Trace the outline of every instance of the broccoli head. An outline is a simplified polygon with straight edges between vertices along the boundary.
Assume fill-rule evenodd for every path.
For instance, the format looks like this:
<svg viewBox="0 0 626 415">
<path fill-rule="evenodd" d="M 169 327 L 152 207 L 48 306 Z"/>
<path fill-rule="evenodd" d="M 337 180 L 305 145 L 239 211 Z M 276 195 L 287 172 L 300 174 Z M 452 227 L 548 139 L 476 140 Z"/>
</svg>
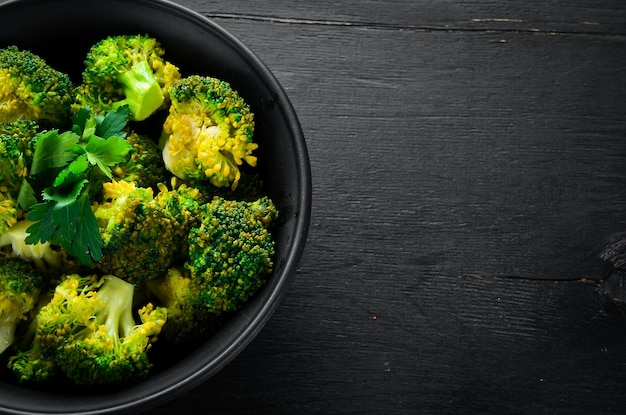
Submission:
<svg viewBox="0 0 626 415">
<path fill-rule="evenodd" d="M 128 104 L 131 114 L 131 119 L 138 121 L 144 120 L 169 102 L 168 92 L 171 84 L 181 78 L 178 68 L 164 59 L 164 49 L 157 40 L 147 35 L 119 35 L 105 38 L 92 46 L 85 59 L 85 68 L 82 75 L 82 83 L 77 89 L 75 108 L 87 106 L 98 113 Z"/>
<path fill-rule="evenodd" d="M 19 119 L 35 120 L 54 124 L 65 123 L 69 118 L 72 103 L 74 99 L 74 85 L 68 75 L 53 68 L 41 57 L 29 51 L 19 49 L 15 46 L 9 46 L 0 50 L 0 121 L 15 121 Z"/>
<path fill-rule="evenodd" d="M 19 120 L 14 122 L 0 122 L 0 235 L 6 233 L 10 227 L 14 225 L 20 217 L 22 212 L 19 206 L 20 192 L 27 176 L 32 162 L 37 135 L 40 127 L 33 120 Z"/>
<path fill-rule="evenodd" d="M 23 163 L 25 167 L 29 167 L 32 162 L 36 143 L 39 135 L 43 130 L 36 121 L 21 119 L 14 121 L 0 122 L 0 139 L 7 150 L 12 148 L 10 141 L 19 152 L 19 156 L 23 159 Z"/>
<path fill-rule="evenodd" d="M 131 283 L 139 285 L 148 280 L 165 274 L 167 270 L 185 249 L 187 232 L 191 221 L 194 217 L 197 204 L 193 199 L 197 196 L 192 189 L 186 187 L 169 191 L 163 185 L 155 197 L 151 188 L 136 187 L 133 182 L 114 181 L 103 185 L 105 202 L 96 206 L 94 213 L 98 222 L 103 242 L 102 259 L 96 266 L 101 272 L 113 274 Z"/>
<path fill-rule="evenodd" d="M 55 375 L 59 372 L 56 360 L 56 348 L 62 346 L 65 340 L 63 336 L 79 331 L 93 319 L 95 310 L 102 305 L 94 296 L 94 292 L 100 287 L 103 281 L 95 274 L 84 276 L 77 274 L 69 274 L 63 276 L 54 288 L 52 295 L 37 312 L 30 325 L 26 338 L 30 339 L 19 346 L 16 354 L 9 359 L 8 366 L 20 382 L 36 382 L 43 381 Z"/>
<path fill-rule="evenodd" d="M 254 116 L 246 102 L 227 82 L 215 78 L 193 75 L 180 80 L 173 85 L 170 91 L 171 104 L 168 115 L 163 126 L 163 132 L 160 145 L 163 149 L 163 156 L 167 169 L 179 178 L 191 181 L 208 181 L 218 187 L 236 187 L 241 176 L 240 167 L 244 161 L 251 166 L 256 166 L 256 157 L 251 154 L 259 146 L 253 142 Z"/>
<path fill-rule="evenodd" d="M 21 334 L 22 338 L 15 354 L 9 357 L 7 366 L 13 373 L 20 382 L 41 382 L 50 378 L 57 374 L 57 366 L 54 357 L 54 351 L 43 346 L 40 335 L 37 331 L 37 320 L 35 316 L 30 322 L 25 333 Z"/>
<path fill-rule="evenodd" d="M 201 195 L 201 199 L 202 203 L 207 203 L 211 201 L 217 196 L 229 200 L 246 201 L 250 202 L 255 201 L 264 196 L 263 186 L 263 182 L 258 174 L 247 173 L 242 171 L 240 179 L 236 188 L 224 187 L 217 187 L 207 182 L 194 182 L 192 186 L 198 189 Z"/>
<path fill-rule="evenodd" d="M 41 290 L 45 288 L 45 279 L 34 269 L 32 264 L 18 258 L 0 259 L 0 353 L 2 353 L 14 342 L 16 328 L 21 321 L 27 319 L 29 312 L 35 307 Z"/>
<path fill-rule="evenodd" d="M 85 276 L 71 274 L 64 277 L 55 290 L 54 296 L 37 314 L 37 332 L 40 337 L 40 346 L 52 353 L 57 369 L 77 385 L 96 385 L 125 384 L 145 377 L 152 366 L 148 356 L 148 351 L 165 323 L 167 316 L 165 309 L 148 304 L 137 310 L 140 322 L 135 321 L 134 310 L 135 286 L 111 275 L 100 277 L 95 275 Z"/>
<path fill-rule="evenodd" d="M 227 200 L 216 196 L 213 201 L 201 206 L 200 223 L 190 229 L 188 238 L 189 248 L 189 258 L 185 265 L 189 271 L 194 284 L 200 284 L 199 301 L 213 313 L 218 314 L 239 309 L 264 283 L 273 266 L 274 242 L 269 226 L 277 219 L 278 211 L 271 199 L 264 197 L 253 202 Z"/>
<path fill-rule="evenodd" d="M 133 182 L 137 187 L 156 188 L 159 183 L 166 183 L 170 176 L 164 165 L 161 153 L 156 142 L 148 136 L 132 131 L 125 138 L 132 146 L 128 156 L 128 161 L 116 165 L 113 169 L 113 173 L 116 178 L 129 182 Z"/>
<path fill-rule="evenodd" d="M 178 347 L 197 345 L 200 340 L 204 340 L 217 328 L 219 321 L 216 314 L 210 308 L 205 306 L 201 301 L 203 285 L 192 278 L 189 271 L 182 267 L 171 267 L 166 275 L 149 281 L 146 285 L 149 293 L 157 300 L 159 305 L 167 309 L 167 321 L 160 336 L 170 343 Z"/>
<path fill-rule="evenodd" d="M 18 207 L 16 200 L 10 196 L 0 191 L 0 236 L 8 232 L 10 228 L 16 224 L 21 211 Z"/>
</svg>

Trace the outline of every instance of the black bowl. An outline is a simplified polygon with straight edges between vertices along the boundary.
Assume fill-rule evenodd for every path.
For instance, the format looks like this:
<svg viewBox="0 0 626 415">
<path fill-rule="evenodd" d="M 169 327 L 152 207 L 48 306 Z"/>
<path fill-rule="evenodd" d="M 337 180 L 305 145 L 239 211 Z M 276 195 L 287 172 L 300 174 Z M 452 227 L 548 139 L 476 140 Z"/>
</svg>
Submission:
<svg viewBox="0 0 626 415">
<path fill-rule="evenodd" d="M 214 374 L 230 361 L 258 334 L 278 305 L 295 270 L 302 254 L 309 227 L 311 198 L 311 176 L 305 141 L 294 110 L 283 89 L 265 65 L 249 49 L 219 26 L 195 12 L 165 0 L 17 0 L 0 4 L 0 47 L 15 45 L 44 57 L 53 67 L 66 72 L 78 83 L 85 54 L 91 45 L 105 36 L 117 34 L 150 34 L 159 40 L 165 49 L 167 59 L 179 66 L 183 75 L 200 74 L 214 76 L 228 81 L 246 99 L 255 114 L 258 164 L 257 168 L 266 186 L 265 191 L 276 203 L 280 211 L 280 220 L 274 232 L 276 240 L 276 253 L 274 270 L 267 283 L 243 308 L 229 317 L 212 337 L 179 359 L 157 363 L 157 369 L 147 380 L 120 390 L 102 391 L 85 391 L 62 387 L 28 387 L 18 384 L 8 375 L 0 378 L 0 411 L 15 414 L 47 413 L 88 414 L 136 413 L 158 405 L 196 386 Z"/>
</svg>

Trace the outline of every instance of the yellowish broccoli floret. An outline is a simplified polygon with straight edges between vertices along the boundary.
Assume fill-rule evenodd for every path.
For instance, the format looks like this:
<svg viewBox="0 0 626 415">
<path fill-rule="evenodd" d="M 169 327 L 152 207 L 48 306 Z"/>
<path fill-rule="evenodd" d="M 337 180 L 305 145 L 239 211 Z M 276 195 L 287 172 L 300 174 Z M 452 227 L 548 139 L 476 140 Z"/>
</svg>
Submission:
<svg viewBox="0 0 626 415">
<path fill-rule="evenodd" d="M 7 195 L 0 190 L 0 235 L 6 234 L 11 227 L 17 223 L 18 218 L 20 211 L 18 208 L 16 200 Z"/>
<path fill-rule="evenodd" d="M 43 58 L 29 51 L 19 49 L 15 46 L 10 46 L 0 50 L 0 121 L 15 121 L 20 119 L 35 120 L 55 124 L 68 122 L 74 95 L 74 85 L 68 75 L 52 68 Z"/>
<path fill-rule="evenodd" d="M 166 168 L 179 178 L 191 181 L 207 181 L 218 187 L 227 187 L 236 188 L 241 176 L 240 167 L 244 162 L 250 166 L 256 166 L 257 158 L 251 153 L 259 147 L 253 140 L 254 124 L 254 116 L 246 102 L 227 82 L 214 78 L 194 75 L 182 79 L 174 84 L 170 91 L 171 104 L 169 114 L 164 123 L 161 144 Z"/>
<path fill-rule="evenodd" d="M 111 275 L 104 276 L 71 274 L 64 277 L 58 285 L 50 302 L 43 306 L 36 315 L 36 336 L 38 349 L 36 354 L 29 350 L 23 351 L 10 360 L 10 366 L 22 381 L 27 381 L 36 372 L 32 366 L 38 367 L 37 358 L 41 356 L 51 357 L 57 370 L 78 385 L 121 385 L 146 377 L 152 365 L 148 352 L 167 319 L 167 310 L 149 304 L 134 310 L 135 286 Z M 134 320 L 136 311 L 140 321 Z"/>
<path fill-rule="evenodd" d="M 3 234 L 21 218 L 23 212 L 19 204 L 20 192 L 28 175 L 33 156 L 35 144 L 40 130 L 38 124 L 29 120 L 20 120 L 12 122 L 0 122 L 0 235 Z"/>
<path fill-rule="evenodd" d="M 198 195 L 197 190 L 184 187 L 169 192 L 163 185 L 155 197 L 151 188 L 136 187 L 132 182 L 114 181 L 104 185 L 105 202 L 94 207 L 94 214 L 98 221 L 103 243 L 102 254 L 102 261 L 94 266 L 103 273 L 110 273 L 136 285 L 165 274 L 167 270 L 186 250 L 186 236 L 191 220 L 195 217 L 193 213 L 197 206 L 195 199 Z"/>
</svg>

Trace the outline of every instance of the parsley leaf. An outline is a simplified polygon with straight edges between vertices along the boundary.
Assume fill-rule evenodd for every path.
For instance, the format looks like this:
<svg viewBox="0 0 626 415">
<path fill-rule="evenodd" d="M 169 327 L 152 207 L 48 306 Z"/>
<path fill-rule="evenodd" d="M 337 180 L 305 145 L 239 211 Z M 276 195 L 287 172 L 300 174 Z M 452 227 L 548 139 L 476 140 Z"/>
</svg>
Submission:
<svg viewBox="0 0 626 415">
<path fill-rule="evenodd" d="M 128 105 L 123 105 L 116 109 L 106 113 L 104 117 L 97 117 L 96 128 L 95 135 L 105 138 L 114 137 L 125 138 L 126 134 L 124 130 L 130 113 Z"/>
<path fill-rule="evenodd" d="M 37 204 L 37 199 L 34 190 L 30 184 L 27 179 L 23 179 L 18 196 L 18 204 L 24 211 L 28 211 L 32 205 Z"/>
<path fill-rule="evenodd" d="M 75 156 L 73 149 L 81 137 L 72 132 L 65 132 L 59 135 L 58 130 L 52 130 L 47 132 L 42 133 L 36 144 L 30 174 L 37 175 L 44 172 L 49 173 L 48 171 L 63 167 L 69 163 Z"/>
<path fill-rule="evenodd" d="M 114 136 L 104 139 L 97 136 L 93 135 L 84 147 L 88 161 L 92 164 L 98 166 L 107 177 L 112 178 L 112 173 L 110 167 L 126 160 L 126 156 L 131 149 L 131 145 L 124 139 Z"/>
<path fill-rule="evenodd" d="M 79 156 L 62 170 L 58 174 L 53 182 L 53 186 L 58 188 L 85 179 L 89 171 L 88 155 L 84 154 Z M 44 193 L 44 199 L 45 197 L 45 191 Z"/>
<path fill-rule="evenodd" d="M 91 208 L 91 204 L 86 191 L 77 199 L 68 199 L 61 203 L 56 200 L 50 200 L 34 205 L 29 212 L 27 218 L 34 223 L 26 230 L 29 234 L 24 241 L 30 244 L 48 241 L 65 249 L 67 253 L 75 257 L 84 264 L 91 266 L 102 258 L 102 248 L 103 244 L 96 219 Z"/>
<path fill-rule="evenodd" d="M 48 241 L 65 249 L 67 253 L 88 266 L 101 260 L 103 243 L 96 218 L 91 208 L 89 181 L 93 169 L 97 168 L 110 178 L 112 177 L 111 167 L 125 160 L 132 147 L 125 139 L 126 134 L 125 129 L 130 112 L 125 105 L 102 116 L 94 116 L 88 108 L 80 109 L 72 119 L 73 126 L 71 131 L 60 133 L 56 130 L 43 133 L 36 145 L 30 174 L 25 183 L 25 192 L 20 197 L 20 203 L 28 208 L 27 219 L 34 223 L 27 229 L 26 243 L 31 244 Z"/>
</svg>

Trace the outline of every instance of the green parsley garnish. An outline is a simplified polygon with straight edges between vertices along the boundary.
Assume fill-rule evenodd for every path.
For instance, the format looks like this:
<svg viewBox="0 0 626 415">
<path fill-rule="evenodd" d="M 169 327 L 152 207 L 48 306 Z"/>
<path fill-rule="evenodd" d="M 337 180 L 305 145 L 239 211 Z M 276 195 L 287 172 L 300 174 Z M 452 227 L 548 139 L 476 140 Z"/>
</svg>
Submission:
<svg viewBox="0 0 626 415">
<path fill-rule="evenodd" d="M 36 143 L 32 167 L 27 182 L 26 191 L 20 193 L 20 205 L 25 207 L 28 212 L 27 219 L 34 222 L 27 230 L 29 234 L 25 241 L 29 244 L 48 242 L 60 246 L 85 265 L 91 266 L 101 260 L 103 243 L 89 197 L 90 180 L 95 170 L 99 170 L 108 177 L 112 177 L 111 167 L 125 160 L 132 146 L 126 141 L 124 129 L 130 116 L 127 105 L 108 112 L 105 116 L 95 116 L 86 108 L 81 109 L 72 119 L 72 131 L 60 132 L 56 130 L 43 132 Z"/>
</svg>

